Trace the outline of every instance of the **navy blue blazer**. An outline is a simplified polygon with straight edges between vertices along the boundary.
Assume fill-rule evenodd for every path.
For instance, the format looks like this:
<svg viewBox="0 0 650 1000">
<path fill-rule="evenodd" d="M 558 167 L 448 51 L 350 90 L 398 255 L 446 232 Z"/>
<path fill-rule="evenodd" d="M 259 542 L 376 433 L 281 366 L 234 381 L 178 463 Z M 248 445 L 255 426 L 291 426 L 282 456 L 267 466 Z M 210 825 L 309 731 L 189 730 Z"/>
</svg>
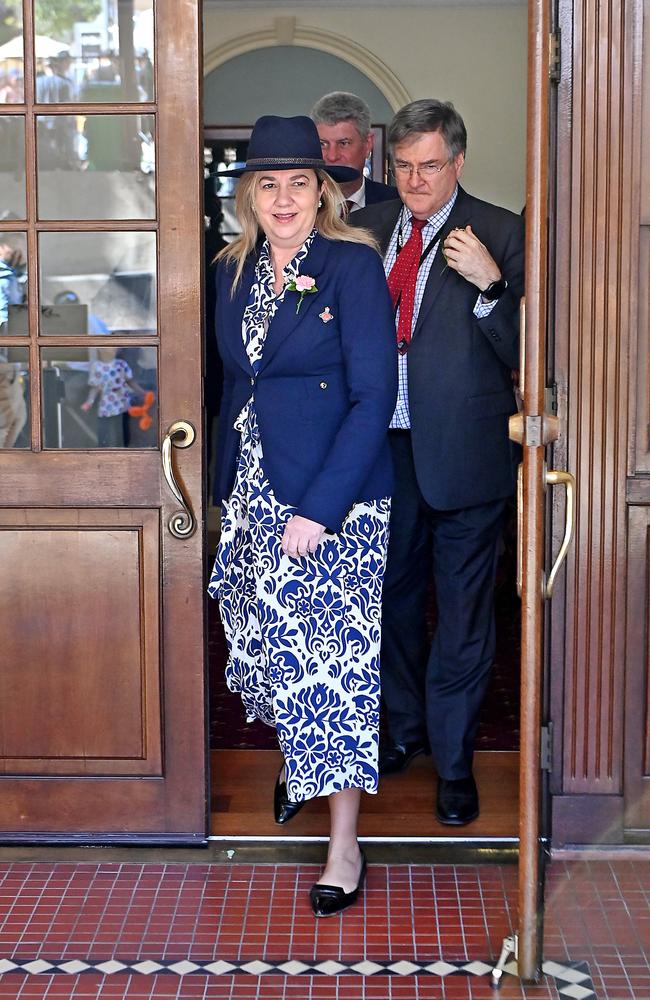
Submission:
<svg viewBox="0 0 650 1000">
<path fill-rule="evenodd" d="M 255 378 L 242 341 L 242 318 L 254 277 L 254 254 L 247 260 L 240 286 L 231 298 L 233 266 L 220 262 L 217 268 L 216 335 L 224 367 L 224 391 L 219 421 L 216 496 L 218 502 L 228 498 L 234 484 L 240 435 L 232 425 L 250 395 L 254 396 L 264 458 L 264 468 L 278 501 L 295 507 L 297 513 L 337 532 L 354 503 L 380 499 L 392 493 L 392 469 L 386 433 L 395 407 L 397 390 L 393 311 L 379 254 L 368 246 L 326 239 L 316 234 L 299 273 L 316 278 L 317 292 L 305 294 L 297 314 L 298 293 L 287 291 L 269 327 L 259 372 Z"/>
<path fill-rule="evenodd" d="M 408 388 L 412 446 L 418 485 L 427 503 L 435 509 L 447 510 L 470 507 L 509 496 L 514 492 L 516 465 L 508 435 L 508 418 L 516 409 L 511 371 L 519 366 L 519 302 L 524 290 L 524 231 L 522 218 L 507 210 L 475 198 L 459 187 L 457 198 L 441 236 L 443 240 L 452 228 L 469 225 L 497 262 L 509 286 L 486 318 L 478 320 L 473 313 L 479 290 L 446 265 L 443 256 L 437 251 L 426 285 L 408 355 Z M 374 233 L 385 253 L 403 203 L 399 199 L 352 213 L 349 224 L 363 226 Z"/>
<path fill-rule="evenodd" d="M 365 206 L 367 206 L 385 201 L 393 200 L 399 197 L 396 187 L 388 185 L 366 178 L 365 181 Z"/>
</svg>

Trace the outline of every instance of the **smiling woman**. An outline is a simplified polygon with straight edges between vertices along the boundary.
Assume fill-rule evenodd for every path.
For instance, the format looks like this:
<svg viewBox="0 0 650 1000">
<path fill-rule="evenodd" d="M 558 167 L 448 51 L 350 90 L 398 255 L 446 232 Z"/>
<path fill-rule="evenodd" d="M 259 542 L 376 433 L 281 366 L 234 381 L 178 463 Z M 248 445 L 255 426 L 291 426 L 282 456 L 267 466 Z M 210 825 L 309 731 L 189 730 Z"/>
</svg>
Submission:
<svg viewBox="0 0 650 1000">
<path fill-rule="evenodd" d="M 360 176 L 350 167 L 325 165 L 316 126 L 309 118 L 262 117 L 254 127 L 247 164 L 230 172 L 243 177 L 236 196 L 242 235 L 218 255 L 216 328 L 225 374 L 220 430 L 218 498 L 222 505 L 222 532 L 209 590 L 218 600 L 231 656 L 226 670 L 229 689 L 240 693 L 250 722 L 257 718 L 274 727 L 285 759 L 275 787 L 275 819 L 287 823 L 310 798 L 329 796 L 331 839 L 326 869 L 309 894 L 315 916 L 327 916 L 353 904 L 365 877 L 365 859 L 356 841 L 360 791 L 377 792 L 378 768 L 380 604 L 387 545 L 391 484 L 387 431 L 396 396 L 392 310 L 381 263 L 371 237 L 362 229 L 351 230 L 340 218 L 342 195 L 337 183 Z"/>
</svg>

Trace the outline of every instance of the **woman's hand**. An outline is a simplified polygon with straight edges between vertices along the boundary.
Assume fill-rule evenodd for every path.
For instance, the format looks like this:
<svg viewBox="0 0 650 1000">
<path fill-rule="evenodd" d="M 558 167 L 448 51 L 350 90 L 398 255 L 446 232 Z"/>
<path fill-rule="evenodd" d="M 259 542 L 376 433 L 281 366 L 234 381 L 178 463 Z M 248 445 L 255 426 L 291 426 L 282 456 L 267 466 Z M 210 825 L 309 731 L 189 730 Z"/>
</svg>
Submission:
<svg viewBox="0 0 650 1000">
<path fill-rule="evenodd" d="M 295 514 L 286 524 L 281 543 L 282 550 L 289 556 L 293 558 L 314 553 L 325 531 L 325 526 L 316 522 Z"/>
</svg>

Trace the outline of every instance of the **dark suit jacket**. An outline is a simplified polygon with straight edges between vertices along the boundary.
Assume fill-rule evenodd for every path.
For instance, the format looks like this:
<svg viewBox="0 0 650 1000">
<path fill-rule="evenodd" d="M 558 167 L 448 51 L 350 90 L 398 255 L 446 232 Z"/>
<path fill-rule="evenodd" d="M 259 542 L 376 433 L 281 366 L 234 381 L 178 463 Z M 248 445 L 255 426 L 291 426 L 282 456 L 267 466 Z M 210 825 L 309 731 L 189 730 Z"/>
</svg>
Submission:
<svg viewBox="0 0 650 1000">
<path fill-rule="evenodd" d="M 366 207 L 373 204 L 393 200 L 399 197 L 396 187 L 388 185 L 366 178 L 365 181 L 365 197 Z"/>
<path fill-rule="evenodd" d="M 233 267 L 220 262 L 217 268 L 216 336 L 224 367 L 224 392 L 219 422 L 217 500 L 229 497 L 235 476 L 240 434 L 232 426 L 247 399 L 254 394 L 266 473 L 278 501 L 296 507 L 298 513 L 336 531 L 355 502 L 380 499 L 392 493 L 392 472 L 387 433 L 397 397 L 393 311 L 379 254 L 366 245 L 328 240 L 317 234 L 299 273 L 316 278 L 317 292 L 306 294 L 297 313 L 298 293 L 287 291 L 268 329 L 261 365 L 255 378 L 242 341 L 242 318 L 254 277 L 255 256 L 248 258 L 239 288 L 231 298 Z M 333 319 L 324 321 L 321 315 L 328 306 Z"/>
<path fill-rule="evenodd" d="M 408 354 L 408 383 L 412 441 L 417 478 L 422 494 L 431 507 L 447 510 L 472 506 L 509 496 L 514 490 L 515 466 L 508 434 L 508 416 L 516 411 L 511 372 L 518 367 L 519 331 L 519 301 L 524 289 L 524 235 L 522 218 L 506 210 L 477 199 L 460 188 L 454 207 L 442 234 L 443 241 L 450 229 L 469 225 L 494 257 L 509 285 L 486 319 L 479 320 L 472 314 L 479 290 L 447 266 L 439 249 L 435 254 Z M 352 214 L 350 224 L 364 226 L 375 233 L 385 253 L 402 205 L 401 201 L 391 201 Z"/>
</svg>

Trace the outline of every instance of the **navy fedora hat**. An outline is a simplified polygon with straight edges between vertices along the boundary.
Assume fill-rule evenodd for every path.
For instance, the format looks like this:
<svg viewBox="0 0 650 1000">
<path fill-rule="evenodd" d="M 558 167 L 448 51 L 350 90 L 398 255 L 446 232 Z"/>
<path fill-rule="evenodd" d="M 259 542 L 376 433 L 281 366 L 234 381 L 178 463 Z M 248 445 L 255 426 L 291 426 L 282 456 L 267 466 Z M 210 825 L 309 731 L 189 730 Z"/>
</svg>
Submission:
<svg viewBox="0 0 650 1000">
<path fill-rule="evenodd" d="M 325 170 L 335 181 L 345 182 L 357 179 L 360 175 L 359 171 L 350 167 L 329 165 L 324 161 L 317 128 L 312 119 L 306 116 L 285 117 L 266 115 L 261 117 L 255 122 L 249 143 L 247 160 L 245 166 L 218 172 L 218 177 L 239 176 L 248 172 L 270 171 L 302 168 Z"/>
</svg>

